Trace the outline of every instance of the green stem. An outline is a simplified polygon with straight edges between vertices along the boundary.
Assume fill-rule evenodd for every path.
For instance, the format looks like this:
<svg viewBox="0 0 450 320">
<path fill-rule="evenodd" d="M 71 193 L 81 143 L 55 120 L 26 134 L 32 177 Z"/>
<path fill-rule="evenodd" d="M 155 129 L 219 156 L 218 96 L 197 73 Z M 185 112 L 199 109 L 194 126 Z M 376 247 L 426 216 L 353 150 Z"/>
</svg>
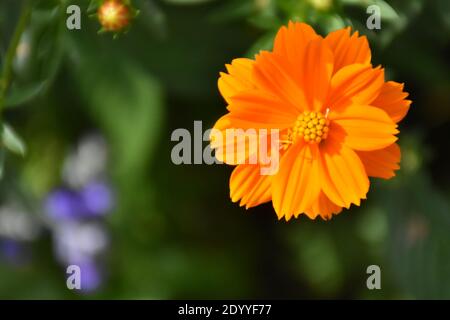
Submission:
<svg viewBox="0 0 450 320">
<path fill-rule="evenodd" d="M 31 14 L 31 9 L 30 0 L 24 0 L 21 11 L 20 17 L 15 29 L 14 33 L 10 41 L 9 47 L 8 47 L 0 76 L 0 120 L 1 118 L 1 113 L 4 107 L 5 102 L 7 93 L 12 79 L 12 71 L 13 63 L 16 53 L 18 45 L 22 35 L 26 28 L 28 24 Z"/>
</svg>

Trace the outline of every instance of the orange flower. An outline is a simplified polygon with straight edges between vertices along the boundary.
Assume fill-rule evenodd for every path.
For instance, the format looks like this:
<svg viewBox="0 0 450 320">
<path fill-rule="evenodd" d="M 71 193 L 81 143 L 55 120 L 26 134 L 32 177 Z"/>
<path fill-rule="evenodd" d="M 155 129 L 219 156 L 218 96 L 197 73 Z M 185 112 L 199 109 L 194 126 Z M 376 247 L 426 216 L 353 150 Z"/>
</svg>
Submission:
<svg viewBox="0 0 450 320">
<path fill-rule="evenodd" d="M 130 12 L 130 8 L 120 0 L 105 0 L 99 8 L 98 11 L 98 18 L 104 30 L 107 31 L 117 32 L 125 28 L 129 24 L 131 16 Z"/>
<path fill-rule="evenodd" d="M 371 66 L 371 52 L 366 37 L 353 33 L 347 28 L 333 32 L 324 38 L 319 35 L 307 24 L 290 22 L 288 27 L 282 27 L 276 35 L 273 52 L 262 51 L 254 59 L 235 59 L 227 67 L 228 73 L 221 73 L 218 84 L 220 92 L 228 104 L 228 113 L 217 121 L 214 128 L 224 133 L 227 129 L 276 128 L 280 131 L 279 150 L 270 150 L 280 154 L 279 171 L 273 175 L 260 175 L 260 164 L 239 164 L 233 171 L 230 181 L 230 195 L 232 200 L 247 208 L 271 201 L 278 217 L 288 220 L 303 213 L 313 220 L 319 215 L 324 219 L 328 219 L 353 204 L 360 206 L 361 199 L 365 199 L 369 188 L 369 177 L 392 178 L 399 167 L 400 149 L 396 143 L 397 123 L 407 114 L 411 101 L 404 99 L 409 95 L 403 91 L 403 85 L 392 81 L 385 82 L 383 68 Z M 211 145 L 215 150 L 217 159 L 235 166 L 234 157 L 226 157 L 230 145 L 222 141 L 212 141 Z M 256 151 L 247 147 L 246 152 L 251 153 Z"/>
</svg>

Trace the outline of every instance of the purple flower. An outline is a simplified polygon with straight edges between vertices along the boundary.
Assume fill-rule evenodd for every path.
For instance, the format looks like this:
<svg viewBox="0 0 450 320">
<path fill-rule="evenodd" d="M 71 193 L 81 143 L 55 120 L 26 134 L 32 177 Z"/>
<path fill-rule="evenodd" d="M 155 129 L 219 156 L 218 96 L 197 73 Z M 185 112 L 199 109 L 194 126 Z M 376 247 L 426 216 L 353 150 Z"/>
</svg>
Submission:
<svg viewBox="0 0 450 320">
<path fill-rule="evenodd" d="M 102 275 L 101 270 L 98 264 L 96 264 L 94 260 L 87 259 L 89 260 L 82 260 L 76 263 L 71 264 L 79 267 L 79 272 L 80 279 L 79 277 L 80 290 L 85 293 L 89 293 L 94 291 L 99 288 L 102 281 Z"/>
<path fill-rule="evenodd" d="M 112 194 L 110 188 L 106 184 L 99 182 L 94 182 L 87 185 L 81 190 L 80 194 L 83 204 L 87 211 L 88 215 L 101 215 L 105 214 L 110 211 L 113 205 L 113 201 Z"/>
<path fill-rule="evenodd" d="M 100 286 L 102 278 L 101 271 L 100 273 L 100 268 L 92 261 L 87 261 L 81 264 L 80 263 L 81 273 L 81 290 L 86 292 L 90 292 L 95 290 Z"/>
<path fill-rule="evenodd" d="M 108 244 L 108 236 L 101 224 L 94 223 L 65 222 L 58 224 L 54 231 L 54 242 L 55 254 L 59 261 L 63 263 L 74 264 L 79 261 L 91 260 L 105 250 Z"/>
<path fill-rule="evenodd" d="M 18 264 L 20 265 L 25 263 L 28 261 L 28 257 L 27 253 L 24 249 L 23 244 L 15 240 L 9 239 L 0 240 L 0 255 L 8 262 L 14 264 Z"/>
<path fill-rule="evenodd" d="M 8 260 L 15 260 L 20 256 L 22 249 L 20 245 L 17 241 L 6 239 L 8 240 L 2 240 L 1 243 L 1 251 L 3 256 Z"/>
<path fill-rule="evenodd" d="M 81 287 L 81 291 L 86 292 L 90 292 L 96 290 L 102 281 L 102 276 L 100 267 L 96 262 L 105 250 L 108 244 L 108 240 L 107 235 L 102 225 L 95 222 L 63 221 L 55 227 L 54 234 L 54 245 L 55 255 L 61 264 L 66 266 L 73 265 L 80 267 L 81 276 L 80 281 Z"/>
<path fill-rule="evenodd" d="M 47 197 L 45 204 L 45 210 L 48 215 L 52 218 L 56 220 L 63 219 L 74 219 L 82 215 L 85 210 L 83 207 L 83 203 L 80 196 L 76 192 L 66 189 L 61 188 L 57 190 L 50 193 Z"/>
<path fill-rule="evenodd" d="M 106 184 L 99 182 L 94 182 L 87 185 L 79 192 L 74 191 L 69 189 L 61 188 L 54 191 L 49 194 L 45 202 L 45 210 L 48 216 L 55 220 L 61 220 L 79 219 L 103 215 L 109 212 L 113 205 L 113 199 L 111 190 Z"/>
</svg>

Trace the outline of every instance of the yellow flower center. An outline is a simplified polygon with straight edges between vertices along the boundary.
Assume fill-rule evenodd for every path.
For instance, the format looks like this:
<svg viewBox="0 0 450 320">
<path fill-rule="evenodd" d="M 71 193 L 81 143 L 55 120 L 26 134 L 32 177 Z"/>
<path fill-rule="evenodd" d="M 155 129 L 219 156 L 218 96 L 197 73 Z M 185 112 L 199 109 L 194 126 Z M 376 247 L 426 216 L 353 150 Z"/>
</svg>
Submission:
<svg viewBox="0 0 450 320">
<path fill-rule="evenodd" d="M 119 14 L 119 10 L 118 7 L 115 6 L 114 3 L 112 3 L 107 6 L 106 5 L 103 11 L 102 10 L 103 16 L 103 18 L 106 23 L 115 23 L 118 18 Z"/>
<path fill-rule="evenodd" d="M 329 126 L 330 122 L 327 118 L 327 116 L 320 112 L 310 112 L 306 111 L 297 117 L 295 124 L 293 128 L 289 129 L 287 134 L 281 141 L 284 148 L 286 148 L 300 138 L 309 143 L 319 143 L 323 140 L 327 138 L 329 130 Z"/>
<path fill-rule="evenodd" d="M 130 16 L 128 7 L 124 5 L 121 1 L 117 0 L 106 0 L 98 10 L 98 17 L 101 24 L 105 30 L 110 31 L 118 31 L 128 25 Z"/>
</svg>

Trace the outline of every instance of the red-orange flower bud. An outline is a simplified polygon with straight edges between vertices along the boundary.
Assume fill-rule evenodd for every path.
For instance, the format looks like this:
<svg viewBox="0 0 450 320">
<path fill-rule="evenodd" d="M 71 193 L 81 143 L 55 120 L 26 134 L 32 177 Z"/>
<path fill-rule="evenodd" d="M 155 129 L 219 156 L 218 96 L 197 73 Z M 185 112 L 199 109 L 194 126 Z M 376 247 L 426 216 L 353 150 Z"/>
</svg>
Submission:
<svg viewBox="0 0 450 320">
<path fill-rule="evenodd" d="M 129 25 L 131 17 L 130 8 L 120 0 L 105 0 L 99 8 L 97 13 L 99 21 L 105 31 L 117 32 L 123 29 Z"/>
</svg>

